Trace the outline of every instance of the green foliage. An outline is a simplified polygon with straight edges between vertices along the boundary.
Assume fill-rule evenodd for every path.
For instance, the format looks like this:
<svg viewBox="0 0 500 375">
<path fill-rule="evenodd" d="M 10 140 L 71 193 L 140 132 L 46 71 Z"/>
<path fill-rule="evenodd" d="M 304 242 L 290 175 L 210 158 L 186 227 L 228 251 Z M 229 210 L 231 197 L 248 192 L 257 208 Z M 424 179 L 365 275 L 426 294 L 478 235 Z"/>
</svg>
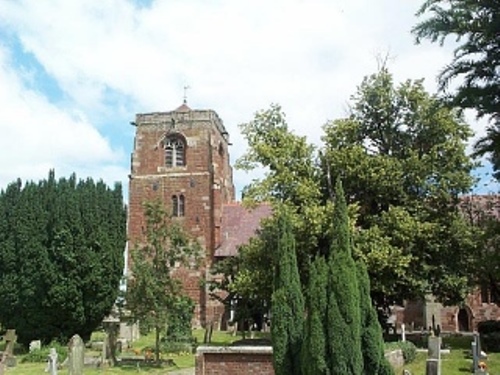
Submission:
<svg viewBox="0 0 500 375">
<path fill-rule="evenodd" d="M 393 82 L 392 76 L 383 66 L 377 73 L 365 78 L 352 98 L 350 117 L 328 123 L 325 127 L 325 147 L 322 160 L 324 190 L 328 189 L 329 181 L 341 176 L 349 203 L 355 203 L 359 208 L 357 222 L 358 229 L 354 237 L 356 257 L 362 258 L 368 266 L 374 299 L 377 305 L 382 307 L 431 292 L 447 304 L 461 301 L 469 290 L 471 258 L 476 249 L 474 228 L 465 221 L 457 207 L 459 196 L 470 191 L 473 181 L 471 174 L 474 164 L 465 152 L 466 143 L 471 134 L 470 129 L 461 116 L 424 90 L 422 81 L 407 81 L 397 87 Z"/>
<path fill-rule="evenodd" d="M 194 314 L 195 305 L 192 299 L 186 296 L 180 295 L 168 311 L 167 316 L 167 320 L 168 324 L 165 339 L 167 341 L 182 342 L 180 341 L 190 340 L 192 336 L 191 328 L 191 324 Z"/>
<path fill-rule="evenodd" d="M 461 81 L 451 98 L 451 104 L 466 108 L 472 108 L 477 110 L 479 116 L 488 116 L 494 121 L 488 126 L 486 136 L 479 140 L 475 147 L 478 155 L 489 154 L 494 166 L 496 179 L 500 178 L 500 113 L 498 105 L 500 101 L 500 2 L 490 0 L 426 0 L 417 14 L 418 16 L 430 16 L 415 26 L 413 30 L 418 42 L 424 39 L 443 44 L 446 38 L 451 37 L 459 42 L 459 46 L 455 49 L 452 61 L 444 67 L 439 77 L 441 89 L 445 90 L 450 82 L 460 77 Z"/>
<path fill-rule="evenodd" d="M 364 370 L 366 375 L 372 374 L 377 375 L 388 374 L 392 374 L 392 370 L 384 355 L 384 344 L 381 326 L 378 319 L 378 315 L 372 303 L 370 295 L 370 284 L 367 270 L 365 265 L 362 261 L 358 261 L 357 266 L 357 274 L 360 293 L 360 297 L 359 302 L 361 314 L 361 342 L 364 366 Z"/>
<path fill-rule="evenodd" d="M 313 262 L 311 266 L 309 282 L 307 289 L 307 317 L 305 322 L 304 339 L 301 356 L 302 375 L 319 375 L 327 373 L 327 363 L 326 352 L 327 348 L 325 331 L 327 333 L 327 318 L 328 296 L 327 292 L 329 267 L 324 257 L 317 257 Z"/>
<path fill-rule="evenodd" d="M 68 354 L 68 349 L 67 345 L 63 345 L 56 341 L 53 341 L 47 345 L 42 346 L 42 348 L 33 350 L 22 357 L 22 363 L 46 363 L 50 353 L 50 348 L 55 348 L 58 355 L 58 362 L 61 363 L 65 360 Z"/>
<path fill-rule="evenodd" d="M 332 374 L 361 374 L 363 370 L 363 359 L 361 341 L 361 330 L 360 297 L 356 266 L 352 257 L 351 250 L 350 231 L 348 221 L 346 201 L 340 180 L 337 180 L 335 191 L 335 205 L 333 219 L 333 235 L 332 244 L 328 260 L 330 270 L 329 275 L 327 319 L 328 332 L 327 337 L 328 342 L 327 353 L 328 366 Z"/>
<path fill-rule="evenodd" d="M 295 242 L 291 228 L 289 216 L 284 212 L 279 220 L 280 235 L 276 254 L 277 258 L 274 274 L 274 288 L 271 307 L 272 321 L 271 327 L 273 350 L 273 362 L 276 375 L 301 375 L 300 355 L 303 336 L 304 317 L 305 309 L 296 259 Z"/>
<path fill-rule="evenodd" d="M 406 342 L 398 341 L 398 346 L 402 351 L 405 364 L 410 363 L 414 361 L 416 356 L 416 346 L 410 341 L 404 341 Z"/>
<path fill-rule="evenodd" d="M 500 321 L 489 320 L 485 321 L 479 323 L 477 328 L 480 335 L 481 342 L 483 349 L 492 352 L 500 352 Z"/>
<path fill-rule="evenodd" d="M 159 362 L 160 346 L 160 332 L 165 325 L 169 326 L 169 318 L 173 317 L 175 312 L 182 310 L 183 315 L 177 323 L 181 323 L 177 327 L 181 329 L 187 318 L 189 303 L 184 299 L 181 281 L 174 277 L 173 273 L 177 265 L 185 267 L 191 267 L 196 265 L 200 252 L 200 245 L 189 238 L 179 223 L 171 218 L 161 201 L 157 200 L 144 203 L 144 212 L 146 220 L 145 237 L 143 243 L 138 243 L 132 250 L 131 276 L 128 283 L 126 303 L 135 318 L 141 321 L 141 325 L 152 327 L 156 331 L 155 360 Z M 175 319 L 172 325 L 176 326 Z"/>
<path fill-rule="evenodd" d="M 15 328 L 20 342 L 26 345 L 32 340 L 41 339 L 45 344 L 54 339 L 65 341 L 77 332 L 83 339 L 88 339 L 91 333 L 109 312 L 117 297 L 124 264 L 123 254 L 126 240 L 126 215 L 120 184 L 111 189 L 101 181 L 95 182 L 91 179 L 77 181 L 75 175 L 57 180 L 52 170 L 47 179 L 37 183 L 16 181 L 0 192 L 0 294 L 0 303 L 5 307 L 0 310 L 0 321 L 4 327 Z"/>
</svg>

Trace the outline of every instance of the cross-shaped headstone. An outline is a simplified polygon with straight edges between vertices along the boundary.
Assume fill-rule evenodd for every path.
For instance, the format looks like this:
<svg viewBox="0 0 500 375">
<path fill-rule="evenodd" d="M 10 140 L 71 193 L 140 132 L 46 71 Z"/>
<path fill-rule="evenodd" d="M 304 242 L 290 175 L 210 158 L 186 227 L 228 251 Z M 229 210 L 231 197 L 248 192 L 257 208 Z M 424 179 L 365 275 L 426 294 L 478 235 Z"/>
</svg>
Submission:
<svg viewBox="0 0 500 375">
<path fill-rule="evenodd" d="M 8 329 L 4 337 L 5 343 L 6 341 L 6 346 L 5 351 L 7 355 L 12 355 L 13 353 L 14 346 L 16 342 L 17 338 L 17 336 L 14 329 Z"/>
</svg>

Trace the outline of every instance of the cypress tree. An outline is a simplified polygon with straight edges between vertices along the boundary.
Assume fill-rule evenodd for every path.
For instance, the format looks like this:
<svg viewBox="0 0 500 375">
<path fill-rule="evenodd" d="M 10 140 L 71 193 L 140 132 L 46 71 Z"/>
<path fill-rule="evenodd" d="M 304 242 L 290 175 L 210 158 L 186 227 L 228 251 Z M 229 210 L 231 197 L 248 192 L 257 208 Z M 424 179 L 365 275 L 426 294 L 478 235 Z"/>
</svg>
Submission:
<svg viewBox="0 0 500 375">
<path fill-rule="evenodd" d="M 325 333 L 327 328 L 326 323 L 327 302 L 328 266 L 324 257 L 318 257 L 311 263 L 309 283 L 307 290 L 307 318 L 305 324 L 304 341 L 302 351 L 302 360 L 301 362 L 303 375 L 324 375 L 329 373 L 328 371 L 326 357 L 326 340 Z"/>
<path fill-rule="evenodd" d="M 304 317 L 304 304 L 296 257 L 295 241 L 291 228 L 290 217 L 284 209 L 279 220 L 280 235 L 277 252 L 278 259 L 275 271 L 274 284 L 274 289 L 272 297 L 272 322 L 271 329 L 273 344 L 273 362 L 276 375 L 301 375 L 300 359 L 301 345 L 303 339 Z"/>
<path fill-rule="evenodd" d="M 335 195 L 335 203 L 333 219 L 333 237 L 328 262 L 330 271 L 328 293 L 327 333 L 328 345 L 328 362 L 332 374 L 359 375 L 363 373 L 363 359 L 361 343 L 361 315 L 359 305 L 360 297 L 356 266 L 351 254 L 351 244 L 348 219 L 347 207 L 341 183 L 339 179 L 336 184 Z"/>
<path fill-rule="evenodd" d="M 382 333 L 382 329 L 378 320 L 377 313 L 372 303 L 370 295 L 370 285 L 368 273 L 365 264 L 361 261 L 357 261 L 357 272 L 360 295 L 361 327 L 362 337 L 361 335 L 364 366 L 366 375 L 389 375 L 394 373 L 392 368 L 384 355 L 384 345 Z"/>
</svg>

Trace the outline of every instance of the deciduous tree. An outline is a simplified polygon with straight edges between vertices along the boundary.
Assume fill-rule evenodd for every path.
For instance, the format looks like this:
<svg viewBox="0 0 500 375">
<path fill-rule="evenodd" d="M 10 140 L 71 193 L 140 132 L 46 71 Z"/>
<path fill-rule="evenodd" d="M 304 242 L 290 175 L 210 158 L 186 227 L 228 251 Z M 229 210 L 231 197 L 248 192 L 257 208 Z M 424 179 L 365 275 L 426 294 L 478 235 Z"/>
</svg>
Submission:
<svg viewBox="0 0 500 375">
<path fill-rule="evenodd" d="M 190 239 L 180 224 L 171 218 L 170 214 L 164 207 L 161 201 L 157 200 L 144 203 L 144 212 L 146 221 L 144 242 L 136 244 L 132 251 L 131 274 L 127 286 L 126 305 L 136 319 L 140 320 L 142 324 L 147 324 L 155 330 L 155 359 L 158 363 L 160 359 L 160 334 L 168 324 L 171 312 L 175 310 L 179 304 L 187 305 L 182 301 L 185 297 L 181 282 L 174 274 L 175 268 L 181 266 L 186 267 L 195 266 L 200 253 L 200 248 L 198 243 Z"/>
</svg>

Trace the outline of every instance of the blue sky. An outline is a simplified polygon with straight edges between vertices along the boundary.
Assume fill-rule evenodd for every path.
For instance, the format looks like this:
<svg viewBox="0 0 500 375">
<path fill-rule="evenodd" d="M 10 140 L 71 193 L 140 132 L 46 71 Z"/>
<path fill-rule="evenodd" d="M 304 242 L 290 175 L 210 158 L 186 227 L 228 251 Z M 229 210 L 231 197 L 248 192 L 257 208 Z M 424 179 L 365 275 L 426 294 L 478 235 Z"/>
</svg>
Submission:
<svg viewBox="0 0 500 375">
<path fill-rule="evenodd" d="M 246 148 L 237 125 L 249 121 L 257 110 L 267 108 L 271 102 L 281 104 L 291 127 L 298 134 L 307 135 L 310 141 L 318 144 L 324 122 L 346 115 L 347 100 L 364 76 L 377 71 L 377 56 L 389 56 L 389 67 L 397 80 L 425 78 L 426 89 L 436 91 L 436 75 L 451 58 L 453 46 L 415 45 L 410 29 L 417 21 L 414 15 L 423 0 L 293 0 L 255 1 L 225 0 L 208 1 L 180 0 L 89 0 L 83 1 L 49 0 L 45 1 L 1 0 L 0 5 L 0 167 L 0 189 L 16 178 L 37 180 L 46 177 L 49 169 L 54 168 L 58 177 L 74 172 L 80 177 L 102 178 L 109 183 L 120 180 L 126 188 L 134 130 L 129 124 L 137 113 L 173 110 L 182 103 L 184 85 L 189 84 L 188 103 L 193 109 L 214 109 L 222 118 L 232 140 L 231 158 L 234 162 Z M 487 164 L 478 173 L 484 177 L 478 187 L 477 192 L 497 191 L 497 184 L 490 183 Z M 235 180 L 238 190 L 251 180 L 251 176 L 235 170 Z M 468 117 L 477 137 L 484 134 L 484 122 L 478 123 L 470 113 Z"/>
</svg>

